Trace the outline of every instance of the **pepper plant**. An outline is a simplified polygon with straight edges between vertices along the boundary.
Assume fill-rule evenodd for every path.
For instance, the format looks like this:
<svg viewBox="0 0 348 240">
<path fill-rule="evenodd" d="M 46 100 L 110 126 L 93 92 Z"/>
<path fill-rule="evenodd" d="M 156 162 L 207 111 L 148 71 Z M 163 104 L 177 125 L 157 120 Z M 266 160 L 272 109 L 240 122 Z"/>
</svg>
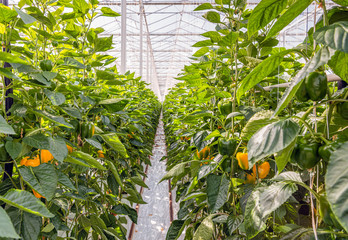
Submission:
<svg viewBox="0 0 348 240">
<path fill-rule="evenodd" d="M 168 94 L 164 103 L 164 118 L 168 149 L 167 174 L 163 179 L 170 179 L 181 207 L 167 234 L 166 239 L 178 239 L 185 229 L 185 239 L 346 239 L 348 230 L 346 213 L 347 185 L 346 175 L 348 138 L 347 103 L 348 89 L 340 87 L 347 81 L 346 56 L 348 50 L 344 40 L 347 34 L 348 15 L 346 2 L 338 2 L 339 6 L 327 9 L 324 1 L 285 1 L 263 0 L 252 10 L 247 10 L 245 1 L 216 0 L 215 4 L 205 3 L 195 9 L 206 11 L 204 18 L 216 25 L 216 30 L 201 35 L 208 38 L 192 46 L 201 48 L 193 55 L 197 60 L 185 68 L 177 79 L 181 81 Z M 309 31 L 303 43 L 292 49 L 278 47 L 277 34 L 305 10 L 311 4 L 317 4 L 323 10 L 323 14 Z M 334 73 L 343 79 L 339 84 L 328 81 L 328 73 Z M 286 88 L 271 86 L 279 83 L 288 83 Z"/>
<path fill-rule="evenodd" d="M 160 105 L 157 98 L 141 79 L 132 73 L 119 74 L 114 63 L 116 58 L 106 53 L 113 48 L 113 37 L 101 37 L 105 29 L 93 27 L 93 23 L 97 18 L 110 17 L 119 17 L 118 13 L 107 7 L 98 7 L 98 1 L 73 0 L 67 1 L 21 0 L 13 9 L 0 4 L 0 32 L 4 51 L 0 53 L 1 67 L 6 61 L 11 67 L 0 69 L 0 74 L 4 82 L 5 77 L 13 79 L 11 86 L 3 87 L 0 123 L 1 142 L 0 155 L 0 167 L 3 180 L 0 184 L 1 218 L 0 237 L 14 239 L 63 239 L 67 238 L 86 239 L 92 237 L 96 239 L 127 239 L 127 231 L 125 227 L 128 221 L 137 222 L 137 214 L 134 204 L 144 204 L 136 185 L 147 187 L 143 180 L 144 166 L 148 164 L 160 112 Z M 13 98 L 14 103 L 7 113 L 4 102 L 9 97 Z M 5 91 L 10 87 L 14 92 L 6 97 Z M 14 166 L 10 171 L 3 171 L 4 166 Z"/>
</svg>

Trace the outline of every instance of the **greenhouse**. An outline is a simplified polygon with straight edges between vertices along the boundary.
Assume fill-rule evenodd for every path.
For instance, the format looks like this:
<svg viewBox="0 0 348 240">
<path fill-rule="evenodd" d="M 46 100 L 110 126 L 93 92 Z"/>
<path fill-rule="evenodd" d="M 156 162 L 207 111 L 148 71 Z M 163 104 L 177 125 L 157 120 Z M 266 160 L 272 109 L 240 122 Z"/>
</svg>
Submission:
<svg viewBox="0 0 348 240">
<path fill-rule="evenodd" d="M 0 35 L 3 41 L 0 56 L 1 95 L 0 122 L 0 239 L 47 240 L 75 239 L 130 240 L 348 240 L 348 0 L 72 0 L 0 0 Z"/>
</svg>

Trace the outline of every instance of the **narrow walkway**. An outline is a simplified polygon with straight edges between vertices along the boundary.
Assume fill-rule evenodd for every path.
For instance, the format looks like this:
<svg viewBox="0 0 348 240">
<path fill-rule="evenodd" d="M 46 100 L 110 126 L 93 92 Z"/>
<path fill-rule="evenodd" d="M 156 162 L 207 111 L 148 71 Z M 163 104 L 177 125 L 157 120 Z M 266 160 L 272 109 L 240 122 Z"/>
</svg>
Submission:
<svg viewBox="0 0 348 240">
<path fill-rule="evenodd" d="M 170 213 L 169 194 L 168 181 L 159 182 L 166 173 L 166 168 L 165 161 L 160 162 L 161 158 L 166 155 L 166 151 L 165 138 L 162 119 L 161 117 L 157 130 L 153 151 L 153 155 L 151 158 L 151 162 L 152 166 L 149 166 L 147 176 L 144 182 L 148 185 L 149 189 L 144 189 L 142 196 L 144 200 L 147 204 L 139 206 L 138 217 L 138 223 L 135 227 L 132 240 L 164 240 L 168 229 L 170 225 Z"/>
</svg>

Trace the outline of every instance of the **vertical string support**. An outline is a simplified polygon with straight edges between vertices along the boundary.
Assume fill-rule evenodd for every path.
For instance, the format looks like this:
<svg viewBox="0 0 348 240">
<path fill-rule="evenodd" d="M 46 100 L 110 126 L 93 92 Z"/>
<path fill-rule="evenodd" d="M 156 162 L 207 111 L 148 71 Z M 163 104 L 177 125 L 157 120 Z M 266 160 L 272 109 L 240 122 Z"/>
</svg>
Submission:
<svg viewBox="0 0 348 240">
<path fill-rule="evenodd" d="M 127 35 L 126 28 L 127 10 L 127 0 L 121 0 L 121 67 L 120 71 L 122 75 L 123 74 L 126 72 L 126 62 L 127 58 L 126 53 L 126 47 Z"/>
</svg>

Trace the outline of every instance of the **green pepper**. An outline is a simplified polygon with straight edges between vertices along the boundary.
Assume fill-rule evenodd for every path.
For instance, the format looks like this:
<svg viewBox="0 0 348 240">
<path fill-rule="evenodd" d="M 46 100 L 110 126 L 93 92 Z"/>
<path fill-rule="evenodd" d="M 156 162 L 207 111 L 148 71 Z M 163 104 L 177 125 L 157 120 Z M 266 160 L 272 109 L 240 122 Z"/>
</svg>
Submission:
<svg viewBox="0 0 348 240">
<path fill-rule="evenodd" d="M 232 138 L 228 139 L 224 138 L 220 138 L 218 142 L 218 150 L 221 155 L 223 155 L 232 156 L 234 153 L 237 147 L 237 140 L 236 140 Z"/>
<path fill-rule="evenodd" d="M 296 95 L 297 100 L 299 100 L 301 102 L 305 102 L 309 100 L 310 99 L 306 89 L 305 81 L 303 81 L 300 87 L 297 91 L 295 97 Z"/>
<path fill-rule="evenodd" d="M 344 102 L 337 104 L 337 111 L 341 116 L 343 118 L 347 120 L 348 120 L 348 102 Z"/>
<path fill-rule="evenodd" d="M 327 92 L 327 79 L 326 75 L 318 72 L 312 72 L 305 80 L 306 90 L 311 100 L 316 101 L 322 100 L 325 96 Z"/>
<path fill-rule="evenodd" d="M 318 151 L 320 144 L 306 137 L 299 137 L 296 144 L 291 156 L 291 161 L 297 164 L 300 168 L 304 169 L 308 169 L 312 168 L 320 161 L 320 157 Z"/>
<path fill-rule="evenodd" d="M 228 100 L 229 101 L 223 100 L 219 102 L 218 107 L 219 110 L 222 115 L 226 116 L 232 112 L 232 102 Z"/>
<path fill-rule="evenodd" d="M 53 64 L 51 60 L 44 60 L 40 61 L 40 68 L 44 71 L 51 71 L 53 67 Z"/>
</svg>

